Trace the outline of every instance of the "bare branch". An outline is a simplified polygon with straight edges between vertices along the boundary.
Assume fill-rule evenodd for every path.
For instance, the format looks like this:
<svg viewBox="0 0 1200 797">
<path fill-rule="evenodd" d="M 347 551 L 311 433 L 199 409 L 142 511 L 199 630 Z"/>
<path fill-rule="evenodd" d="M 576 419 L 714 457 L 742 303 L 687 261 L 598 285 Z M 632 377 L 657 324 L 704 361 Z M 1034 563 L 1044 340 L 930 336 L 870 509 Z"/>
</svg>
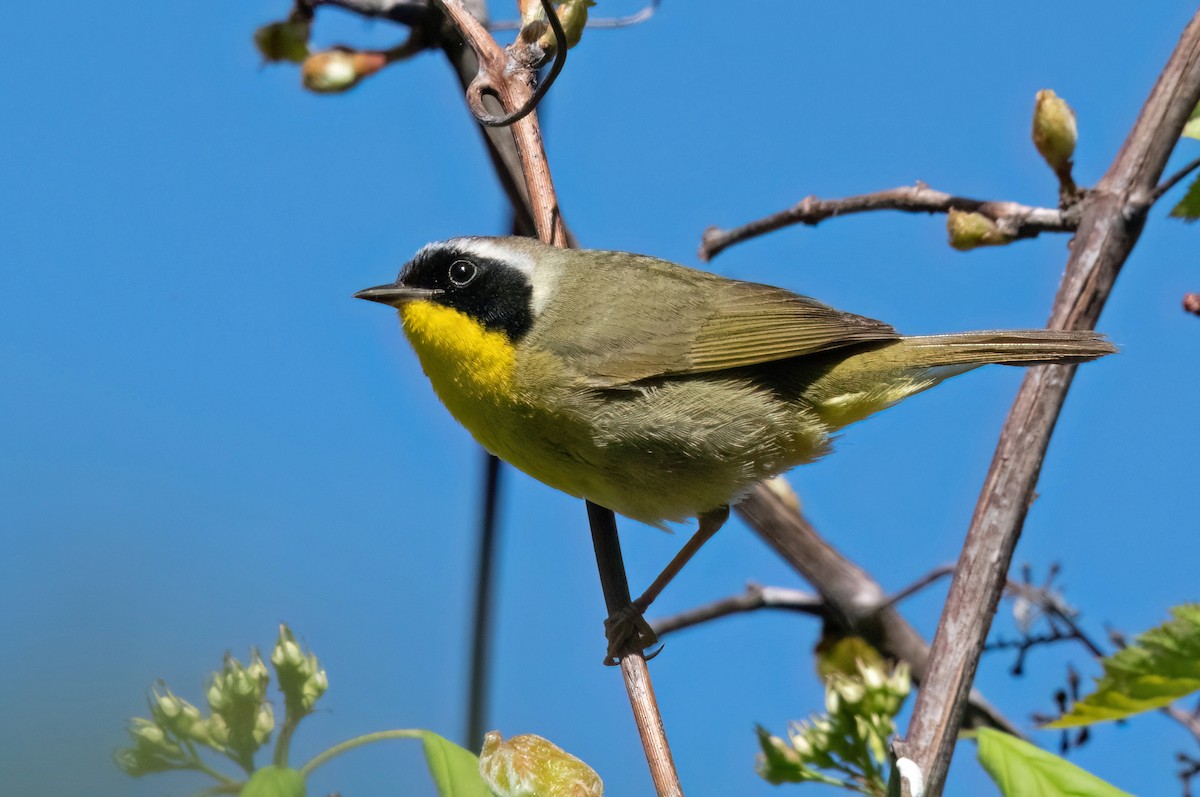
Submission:
<svg viewBox="0 0 1200 797">
<path fill-rule="evenodd" d="M 656 792 L 661 797 L 682 797 L 683 793 L 673 760 L 644 657 L 636 639 L 629 639 L 619 655 L 619 663 Z M 587 501 L 587 509 L 601 583 L 607 609 L 610 615 L 629 605 L 631 598 L 613 512 Z"/>
<path fill-rule="evenodd" d="M 620 653 L 620 666 L 657 795 L 661 797 L 682 797 L 682 789 L 670 751 L 645 659 L 639 649 L 630 647 Z M 544 242 L 562 247 L 574 245 L 561 217 L 536 114 L 531 114 L 515 121 L 511 128 L 526 192 L 523 198 L 539 238 Z M 523 107 L 530 98 L 533 69 L 525 65 L 497 75 L 496 64 L 509 65 L 506 54 L 460 0 L 437 0 L 479 60 L 479 72 L 470 85 L 475 86 L 483 75 L 492 73 L 496 92 L 506 104 L 505 110 Z M 613 512 L 588 502 L 587 506 L 603 591 L 611 613 L 631 602 Z M 515 166 L 509 161 L 496 161 L 497 169 Z M 508 177 L 515 184 L 515 174 Z"/>
<path fill-rule="evenodd" d="M 476 97 L 479 108 L 483 108 L 485 89 L 499 95 L 507 113 L 524 107 L 531 97 L 534 70 L 527 66 L 510 69 L 509 58 L 481 24 L 467 9 L 462 0 L 437 0 L 479 58 L 479 73 L 467 89 L 468 105 Z M 564 247 L 569 242 L 554 190 L 539 126 L 534 116 L 527 116 L 513 124 L 513 132 L 532 211 L 534 224 L 543 242 Z"/>
<path fill-rule="evenodd" d="M 821 199 L 815 196 L 807 197 L 793 207 L 731 230 L 710 227 L 703 233 L 699 254 L 701 260 L 707 261 L 730 246 L 793 224 L 814 226 L 831 217 L 886 210 L 893 210 L 911 213 L 945 214 L 953 210 L 976 212 L 986 216 L 996 223 L 1002 233 L 1012 238 L 1032 238 L 1043 232 L 1070 232 L 1075 230 L 1079 220 L 1077 211 L 1073 208 L 1065 210 L 1028 206 L 1013 202 L 980 200 L 957 196 L 935 190 L 922 182 L 912 185 L 838 199 Z"/>
<path fill-rule="evenodd" d="M 649 20 L 656 12 L 661 4 L 661 0 L 652 0 L 647 5 L 635 13 L 622 17 L 589 17 L 585 29 L 612 29 L 635 26 Z M 489 29 L 494 31 L 505 30 L 518 30 L 522 23 L 518 20 L 504 20 L 489 24 Z"/>
<path fill-rule="evenodd" d="M 425 25 L 431 18 L 437 16 L 428 0 L 297 0 L 296 7 L 310 10 L 323 5 L 339 7 L 368 18 L 382 18 L 401 24 L 416 27 Z"/>
<path fill-rule="evenodd" d="M 929 669 L 929 648 L 919 634 L 888 601 L 883 588 L 858 566 L 846 558 L 825 541 L 799 510 L 799 501 L 782 480 L 774 479 L 759 485 L 735 508 L 752 529 L 809 582 L 827 604 L 826 620 L 846 632 L 861 636 L 883 654 L 907 662 L 916 682 L 921 683 Z M 973 691 L 964 725 L 994 727 L 1020 737 L 1022 731 L 978 693 Z"/>
<path fill-rule="evenodd" d="M 962 714 L 1035 485 L 1048 442 L 1075 371 L 1075 366 L 1040 366 L 1029 369 L 1005 425 L 958 564 L 934 641 L 928 678 L 919 693 L 905 742 L 897 742 L 897 754 L 914 760 L 925 776 L 929 797 L 941 795 Z M 1120 269 L 1140 236 L 1155 187 L 1187 118 L 1200 99 L 1200 13 L 1192 19 L 1109 170 L 1082 202 L 1082 216 L 1048 326 L 1059 329 L 1093 329 Z"/>
<path fill-rule="evenodd" d="M 764 586 L 750 583 L 743 594 L 732 596 L 677 614 L 651 621 L 651 626 L 660 637 L 666 634 L 735 614 L 749 612 L 764 608 L 786 609 L 820 617 L 825 614 L 825 602 L 818 596 L 798 590 L 779 587 Z"/>
<path fill-rule="evenodd" d="M 893 606 L 949 575 L 953 573 L 954 565 L 942 565 L 934 569 L 916 581 L 887 598 L 882 606 Z"/>
<path fill-rule="evenodd" d="M 656 634 L 661 635 L 732 615 L 765 608 L 782 609 L 824 618 L 829 614 L 825 600 L 818 595 L 794 589 L 749 583 L 742 594 L 727 597 L 677 614 L 652 621 L 651 625 Z M 935 569 L 912 584 L 889 597 L 881 604 L 881 608 L 894 605 L 953 572 L 953 566 L 945 565 Z"/>
<path fill-rule="evenodd" d="M 1181 169 L 1162 182 L 1153 192 L 1151 198 L 1151 203 L 1156 202 L 1167 192 L 1186 177 L 1189 174 L 1200 166 L 1200 157 L 1189 163 Z"/>
<path fill-rule="evenodd" d="M 1200 742 L 1200 717 L 1195 713 L 1177 706 L 1167 706 L 1162 709 L 1163 713 L 1175 720 L 1186 728 L 1192 735 L 1199 744 Z"/>
</svg>

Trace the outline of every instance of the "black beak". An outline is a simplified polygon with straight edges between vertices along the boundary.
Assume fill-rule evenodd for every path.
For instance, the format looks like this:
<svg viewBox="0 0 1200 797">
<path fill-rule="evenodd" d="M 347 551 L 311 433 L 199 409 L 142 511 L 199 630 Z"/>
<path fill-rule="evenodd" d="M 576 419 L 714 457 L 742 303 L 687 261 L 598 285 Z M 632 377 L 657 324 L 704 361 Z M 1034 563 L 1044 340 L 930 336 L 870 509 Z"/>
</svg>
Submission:
<svg viewBox="0 0 1200 797">
<path fill-rule="evenodd" d="M 396 284 L 390 284 L 365 289 L 354 294 L 352 298 L 357 298 L 389 305 L 398 308 L 411 301 L 431 298 L 441 292 L 430 289 L 414 288 Z"/>
</svg>

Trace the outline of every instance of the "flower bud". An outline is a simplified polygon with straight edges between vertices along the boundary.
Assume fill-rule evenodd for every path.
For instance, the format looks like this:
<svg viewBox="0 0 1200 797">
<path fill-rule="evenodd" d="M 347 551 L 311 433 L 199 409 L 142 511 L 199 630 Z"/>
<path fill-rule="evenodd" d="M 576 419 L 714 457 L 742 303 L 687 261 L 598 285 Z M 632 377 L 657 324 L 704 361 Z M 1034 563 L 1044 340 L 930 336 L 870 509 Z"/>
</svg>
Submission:
<svg viewBox="0 0 1200 797">
<path fill-rule="evenodd" d="M 230 732 L 228 724 L 222 716 L 214 714 L 205 720 L 205 732 L 207 737 L 210 741 L 210 746 L 218 746 L 223 747 L 228 744 L 230 737 Z"/>
<path fill-rule="evenodd" d="M 320 667 L 317 657 L 311 653 L 305 654 L 292 633 L 285 625 L 281 625 L 279 637 L 271 655 L 272 662 L 275 667 L 280 689 L 284 694 L 287 711 L 293 716 L 302 716 L 311 712 L 316 702 L 328 687 L 327 675 Z"/>
<path fill-rule="evenodd" d="M 254 35 L 254 41 L 265 62 L 291 61 L 297 63 L 302 63 L 308 54 L 308 42 L 311 30 L 311 16 L 294 14 L 286 20 L 265 25 L 257 29 Z"/>
<path fill-rule="evenodd" d="M 947 225 L 950 246 L 960 251 L 966 251 L 983 246 L 1002 245 L 1009 243 L 1012 239 L 1001 231 L 993 220 L 981 213 L 951 209 L 947 217 Z"/>
<path fill-rule="evenodd" d="M 275 722 L 273 708 L 269 703 L 264 703 L 260 707 L 256 715 L 252 734 L 256 743 L 260 746 L 266 743 L 269 739 L 275 727 Z"/>
<path fill-rule="evenodd" d="M 581 39 L 588 17 L 588 8 L 595 5 L 594 0 L 565 0 L 556 7 L 556 12 L 566 37 L 566 44 L 568 49 L 572 48 L 578 44 Z M 556 45 L 554 31 L 547 26 L 538 39 L 538 44 L 548 53 L 554 53 Z"/>
<path fill-rule="evenodd" d="M 189 702 L 171 692 L 161 682 L 152 689 L 149 701 L 152 714 L 157 724 L 179 736 L 189 736 L 191 727 L 202 719 L 200 710 Z"/>
<path fill-rule="evenodd" d="M 388 58 L 385 53 L 373 51 L 356 51 L 343 48 L 335 48 L 330 50 L 311 54 L 303 62 L 301 73 L 303 86 L 314 93 L 338 93 L 346 91 L 354 87 L 364 78 L 378 71 L 388 64 Z"/>
<path fill-rule="evenodd" d="M 863 685 L 852 680 L 842 678 L 834 681 L 833 689 L 829 690 L 838 694 L 842 701 L 846 704 L 851 707 L 860 703 L 863 699 L 866 691 Z"/>
<path fill-rule="evenodd" d="M 496 797 L 524 797 L 531 794 L 540 797 L 602 797 L 603 785 L 598 775 L 586 764 L 542 737 L 530 734 L 515 736 L 506 742 L 498 731 L 492 731 L 485 735 L 480 758 L 480 774 Z"/>
<path fill-rule="evenodd" d="M 1053 171 L 1063 180 L 1070 180 L 1071 163 L 1077 140 L 1077 129 L 1075 113 L 1065 101 L 1056 95 L 1054 91 L 1048 89 L 1037 92 L 1033 121 L 1032 137 L 1036 148 Z"/>
</svg>

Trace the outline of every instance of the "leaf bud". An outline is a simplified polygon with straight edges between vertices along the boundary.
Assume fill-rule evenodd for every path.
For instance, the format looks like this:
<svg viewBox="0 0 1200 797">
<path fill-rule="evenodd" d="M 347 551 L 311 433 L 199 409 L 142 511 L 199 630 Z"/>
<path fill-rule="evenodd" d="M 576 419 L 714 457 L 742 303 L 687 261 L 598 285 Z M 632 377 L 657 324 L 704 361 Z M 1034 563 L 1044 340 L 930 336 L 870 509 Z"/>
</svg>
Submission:
<svg viewBox="0 0 1200 797">
<path fill-rule="evenodd" d="M 524 797 L 531 794 L 540 797 L 602 797 L 603 785 L 598 775 L 585 763 L 542 737 L 530 734 L 514 736 L 506 742 L 498 731 L 491 731 L 485 735 L 480 757 L 480 774 L 496 797 Z"/>
<path fill-rule="evenodd" d="M 1051 90 L 1046 89 L 1037 92 L 1033 120 L 1032 136 L 1035 146 L 1042 157 L 1063 182 L 1070 181 L 1072 159 L 1077 140 L 1077 129 L 1075 113 L 1066 102 Z"/>
<path fill-rule="evenodd" d="M 1012 241 L 1011 237 L 1003 233 L 992 219 L 977 212 L 950 209 L 947 218 L 947 226 L 950 246 L 960 251 L 965 251 L 984 246 L 1004 245 Z"/>
<path fill-rule="evenodd" d="M 310 54 L 303 62 L 301 73 L 303 86 L 314 93 L 337 93 L 344 92 L 354 87 L 364 78 L 382 69 L 388 62 L 388 57 L 384 52 L 370 51 L 357 51 L 346 48 L 334 48 L 329 50 Z"/>
<path fill-rule="evenodd" d="M 268 24 L 257 29 L 254 35 L 255 44 L 265 62 L 271 63 L 285 61 L 300 63 L 308 56 L 308 42 L 311 31 L 311 16 L 303 14 L 294 14 L 286 20 Z"/>
</svg>

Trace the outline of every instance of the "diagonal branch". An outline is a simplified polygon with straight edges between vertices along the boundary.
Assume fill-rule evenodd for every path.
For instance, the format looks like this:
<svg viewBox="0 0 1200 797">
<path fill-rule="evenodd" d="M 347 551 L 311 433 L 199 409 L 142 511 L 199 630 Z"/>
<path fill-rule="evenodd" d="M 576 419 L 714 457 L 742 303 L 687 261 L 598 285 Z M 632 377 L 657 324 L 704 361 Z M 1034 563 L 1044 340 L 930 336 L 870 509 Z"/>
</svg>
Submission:
<svg viewBox="0 0 1200 797">
<path fill-rule="evenodd" d="M 933 644 L 932 665 L 918 697 L 905 741 L 896 743 L 897 755 L 914 761 L 924 775 L 927 795 L 937 797 L 941 794 L 957 734 L 958 725 L 1005 580 L 1051 434 L 1075 372 L 1075 366 L 1039 366 L 1029 370 L 1004 427 L 970 527 Z M 1200 13 L 1192 19 L 1109 170 L 1084 200 L 1081 219 L 1048 326 L 1061 329 L 1093 329 L 1121 268 L 1139 238 L 1157 184 L 1190 112 L 1200 100 Z"/>
<path fill-rule="evenodd" d="M 903 617 L 878 583 L 862 569 L 842 555 L 823 539 L 800 511 L 798 499 L 782 479 L 774 479 L 759 485 L 735 508 L 752 529 L 813 586 L 827 606 L 825 619 L 846 632 L 861 636 L 882 653 L 908 663 L 915 681 L 921 684 L 930 669 L 929 648 L 921 636 Z M 1020 730 L 976 691 L 972 691 L 964 724 L 970 727 L 989 726 L 1020 736 Z"/>
<path fill-rule="evenodd" d="M 630 647 L 620 653 L 620 667 L 657 794 L 663 797 L 682 797 L 682 790 L 672 757 L 645 660 L 640 650 Z M 541 241 L 562 247 L 572 245 L 561 217 L 536 114 L 530 113 L 518 119 L 511 126 L 528 200 L 530 215 Z M 532 97 L 533 68 L 528 66 L 514 66 L 483 26 L 468 10 L 462 0 L 437 0 L 475 53 L 481 66 L 480 75 L 488 72 L 498 94 L 503 98 L 508 112 L 526 105 Z M 612 511 L 588 503 L 587 507 L 605 599 L 610 611 L 631 602 Z M 508 67 L 501 75 L 488 67 L 503 62 Z"/>
<path fill-rule="evenodd" d="M 1011 238 L 1032 238 L 1043 232 L 1073 232 L 1079 223 L 1078 205 L 1064 210 L 1029 206 L 1013 202 L 981 200 L 957 196 L 933 189 L 921 181 L 912 186 L 906 186 L 838 199 L 822 199 L 811 195 L 790 208 L 730 230 L 709 227 L 703 234 L 699 254 L 701 260 L 707 261 L 730 246 L 794 224 L 814 226 L 831 217 L 886 210 L 893 210 L 911 213 L 944 214 L 954 210 L 980 213 L 995 222 L 1001 233 Z"/>
</svg>

